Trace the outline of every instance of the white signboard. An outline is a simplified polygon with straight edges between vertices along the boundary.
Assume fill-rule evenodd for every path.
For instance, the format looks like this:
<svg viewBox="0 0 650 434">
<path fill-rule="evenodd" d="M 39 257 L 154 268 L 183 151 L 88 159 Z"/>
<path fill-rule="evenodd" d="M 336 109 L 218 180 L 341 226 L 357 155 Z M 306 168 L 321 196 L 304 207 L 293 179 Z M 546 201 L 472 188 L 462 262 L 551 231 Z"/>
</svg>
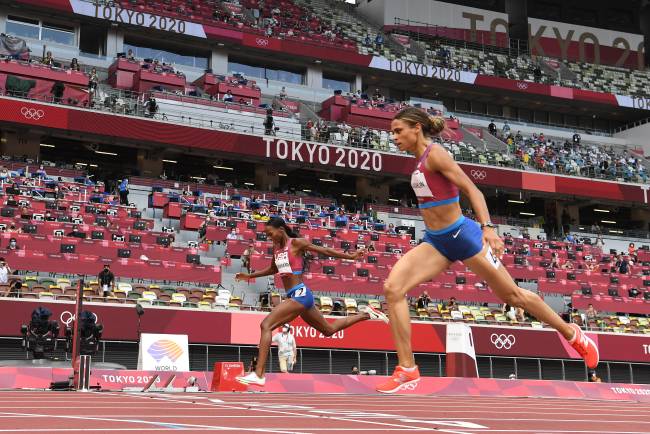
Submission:
<svg viewBox="0 0 650 434">
<path fill-rule="evenodd" d="M 187 335 L 157 334 L 142 334 L 140 341 L 138 363 L 138 370 L 161 371 L 189 371 L 189 354 L 188 339 Z"/>
</svg>

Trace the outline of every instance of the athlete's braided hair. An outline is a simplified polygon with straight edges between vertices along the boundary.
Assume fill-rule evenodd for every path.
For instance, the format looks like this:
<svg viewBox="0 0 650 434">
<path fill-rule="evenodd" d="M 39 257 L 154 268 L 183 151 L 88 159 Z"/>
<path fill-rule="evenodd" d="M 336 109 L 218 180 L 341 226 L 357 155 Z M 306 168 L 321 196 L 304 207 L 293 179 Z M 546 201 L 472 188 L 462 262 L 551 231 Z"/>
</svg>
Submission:
<svg viewBox="0 0 650 434">
<path fill-rule="evenodd" d="M 447 129 L 445 119 L 439 116 L 431 116 L 419 108 L 409 107 L 398 112 L 393 119 L 405 121 L 409 126 L 413 127 L 417 124 L 421 125 L 424 136 L 431 138 L 437 136 L 449 136 L 451 132 Z"/>
<path fill-rule="evenodd" d="M 283 219 L 279 217 L 272 217 L 266 222 L 266 226 L 270 226 L 278 229 L 283 228 L 289 238 L 297 238 L 297 234 L 293 230 L 291 227 L 289 227 Z"/>
</svg>

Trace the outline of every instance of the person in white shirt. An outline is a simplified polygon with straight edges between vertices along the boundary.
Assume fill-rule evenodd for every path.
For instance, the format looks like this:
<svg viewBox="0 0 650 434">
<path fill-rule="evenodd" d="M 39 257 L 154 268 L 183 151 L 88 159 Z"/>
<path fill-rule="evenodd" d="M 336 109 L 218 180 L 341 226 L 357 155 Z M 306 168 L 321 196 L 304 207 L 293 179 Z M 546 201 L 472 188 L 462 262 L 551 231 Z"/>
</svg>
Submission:
<svg viewBox="0 0 650 434">
<path fill-rule="evenodd" d="M 0 257 L 0 285 L 4 285 L 8 284 L 8 277 L 10 273 L 11 275 L 11 270 L 10 268 L 3 257 Z"/>
<path fill-rule="evenodd" d="M 278 333 L 272 338 L 272 342 L 278 344 L 278 355 L 280 370 L 281 372 L 285 373 L 293 370 L 293 367 L 296 361 L 297 352 L 295 339 L 291 333 L 289 324 L 285 324 L 282 329 L 282 333 Z"/>
</svg>

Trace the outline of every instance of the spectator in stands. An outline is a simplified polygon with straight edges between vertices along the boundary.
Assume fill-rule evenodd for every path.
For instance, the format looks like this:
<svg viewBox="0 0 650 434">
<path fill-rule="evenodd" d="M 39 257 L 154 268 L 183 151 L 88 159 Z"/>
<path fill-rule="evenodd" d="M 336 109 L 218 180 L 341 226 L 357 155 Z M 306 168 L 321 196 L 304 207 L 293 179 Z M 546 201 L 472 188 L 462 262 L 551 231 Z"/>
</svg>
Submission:
<svg viewBox="0 0 650 434">
<path fill-rule="evenodd" d="M 589 303 L 588 306 L 588 307 L 585 313 L 587 319 L 593 319 L 593 320 L 597 319 L 598 315 L 598 313 L 596 309 L 594 308 L 593 304 Z"/>
<path fill-rule="evenodd" d="M 281 333 L 278 333 L 272 338 L 272 342 L 278 344 L 278 358 L 280 370 L 281 372 L 286 373 L 292 371 L 297 357 L 297 351 L 295 339 L 291 333 L 289 324 L 284 324 Z"/>
<path fill-rule="evenodd" d="M 35 173 L 35 175 L 39 178 L 43 179 L 47 178 L 47 174 L 44 168 L 44 165 L 40 164 L 39 168 Z"/>
<path fill-rule="evenodd" d="M 426 309 L 431 301 L 427 291 L 425 291 L 427 290 L 423 291 L 421 295 L 418 297 L 416 305 L 418 309 Z"/>
<path fill-rule="evenodd" d="M 241 256 L 242 264 L 249 274 L 252 272 L 251 267 L 251 257 L 252 255 L 257 253 L 254 248 L 254 244 L 251 242 L 247 248 L 244 251 Z"/>
<path fill-rule="evenodd" d="M 285 100 L 287 97 L 287 93 L 285 85 L 284 87 L 283 85 L 279 94 L 280 101 L 281 100 Z"/>
<path fill-rule="evenodd" d="M 574 131 L 573 138 L 573 144 L 577 146 L 578 145 L 580 145 L 581 138 L 580 133 L 579 135 L 577 131 Z"/>
<path fill-rule="evenodd" d="M 5 182 L 12 177 L 11 176 L 11 175 L 7 168 L 3 166 L 0 168 L 0 181 Z"/>
<path fill-rule="evenodd" d="M 452 296 L 445 305 L 444 307 L 448 310 L 453 310 L 458 308 L 458 305 L 456 301 L 456 298 Z"/>
<path fill-rule="evenodd" d="M 20 209 L 20 218 L 24 220 L 29 220 L 31 219 L 33 214 L 32 213 L 29 207 L 30 206 L 22 206 Z"/>
<path fill-rule="evenodd" d="M 223 99 L 224 102 L 233 102 L 234 98 L 232 94 L 231 90 L 227 90 L 226 94 L 224 94 Z"/>
<path fill-rule="evenodd" d="M 18 280 L 11 283 L 10 284 L 10 288 L 7 292 L 5 296 L 9 297 L 13 297 L 17 298 L 20 297 L 20 294 L 22 290 L 22 282 Z"/>
<path fill-rule="evenodd" d="M 77 224 L 73 225 L 72 231 L 67 234 L 66 236 L 71 237 L 75 237 L 83 239 L 87 238 L 86 237 L 86 233 L 79 230 L 79 228 Z"/>
<path fill-rule="evenodd" d="M 10 237 L 9 243 L 7 247 L 7 250 L 20 250 L 20 248 L 18 244 L 17 243 L 17 239 L 12 237 L 11 239 Z"/>
<path fill-rule="evenodd" d="M 339 211 L 335 218 L 335 225 L 338 227 L 346 227 L 348 224 L 348 217 L 345 213 L 344 210 L 339 210 Z"/>
<path fill-rule="evenodd" d="M 536 64 L 533 70 L 534 81 L 538 84 L 541 80 L 542 76 L 542 71 L 539 65 L 540 64 Z"/>
<path fill-rule="evenodd" d="M 70 66 L 70 70 L 73 71 L 80 71 L 80 66 L 77 58 L 73 58 L 71 61 Z"/>
<path fill-rule="evenodd" d="M 525 322 L 525 313 L 523 308 L 518 308 L 514 306 L 511 306 L 504 302 L 502 309 L 503 314 L 511 321 L 516 321 Z"/>
<path fill-rule="evenodd" d="M 521 254 L 525 256 L 529 256 L 531 255 L 530 246 L 526 243 L 524 243 L 522 247 L 522 249 Z"/>
<path fill-rule="evenodd" d="M 574 235 L 569 232 L 566 233 L 565 241 L 566 243 L 571 244 L 577 244 L 577 239 Z"/>
<path fill-rule="evenodd" d="M 114 289 L 115 285 L 115 275 L 111 272 L 109 264 L 104 264 L 103 270 L 98 274 L 98 281 L 104 297 L 108 297 Z"/>
<path fill-rule="evenodd" d="M 150 95 L 147 101 L 145 102 L 144 107 L 144 116 L 149 118 L 153 118 L 157 112 L 159 108 L 156 100 L 154 96 Z"/>
<path fill-rule="evenodd" d="M 118 187 L 120 199 L 120 205 L 124 205 L 128 206 L 129 204 L 128 197 L 129 191 L 128 182 L 128 178 L 125 177 L 124 179 L 120 181 L 120 183 Z"/>
<path fill-rule="evenodd" d="M 377 51 L 381 51 L 383 48 L 384 42 L 384 38 L 382 34 L 380 33 L 378 33 L 375 38 L 375 43 L 376 49 Z"/>
<path fill-rule="evenodd" d="M 397 233 L 395 227 L 393 223 L 389 223 L 387 230 L 387 233 L 390 234 L 395 234 Z"/>
<path fill-rule="evenodd" d="M 5 285 L 9 283 L 8 277 L 12 272 L 4 257 L 0 257 L 0 285 Z"/>
<path fill-rule="evenodd" d="M 248 372 L 252 372 L 255 371 L 257 364 L 257 356 L 253 356 L 249 364 Z"/>
<path fill-rule="evenodd" d="M 627 256 L 623 256 L 623 254 L 619 254 L 616 264 L 619 273 L 622 274 L 631 274 L 632 263 Z"/>
<path fill-rule="evenodd" d="M 371 34 L 366 34 L 365 38 L 364 39 L 364 46 L 367 47 L 371 47 L 372 41 L 370 35 Z"/>
<path fill-rule="evenodd" d="M 488 126 L 488 132 L 494 136 L 498 135 L 497 134 L 497 128 L 495 122 L 494 124 L 494 120 L 491 120 L 489 125 Z"/>
<path fill-rule="evenodd" d="M 351 374 L 354 375 L 359 375 L 359 370 L 357 366 L 355 364 L 353 367 L 352 365 Z"/>
<path fill-rule="evenodd" d="M 54 65 L 54 60 L 51 51 L 47 51 L 46 54 L 46 56 L 42 58 L 41 63 L 45 65 L 52 66 Z"/>
<path fill-rule="evenodd" d="M 637 259 L 637 254 L 636 250 L 635 243 L 631 242 L 633 243 L 629 243 L 628 250 L 628 254 L 636 263 Z"/>
<path fill-rule="evenodd" d="M 129 49 L 127 52 L 126 59 L 132 61 L 136 60 L 132 49 Z"/>
<path fill-rule="evenodd" d="M 563 263 L 561 267 L 561 268 L 565 270 L 574 270 L 574 265 L 572 261 L 570 260 L 568 260 Z"/>
<path fill-rule="evenodd" d="M 371 252 L 375 252 L 376 250 L 376 249 L 374 241 L 371 241 L 368 247 L 368 251 Z"/>
<path fill-rule="evenodd" d="M 99 80 L 96 68 L 94 67 L 93 67 L 89 75 L 89 91 L 91 92 L 95 92 L 98 86 Z"/>
<path fill-rule="evenodd" d="M 506 119 L 502 128 L 502 132 L 505 138 L 506 137 L 510 134 L 510 127 Z"/>
<path fill-rule="evenodd" d="M 15 224 L 12 222 L 10 225 L 9 229 L 6 231 L 9 233 L 22 233 L 22 229 L 20 228 L 16 228 Z"/>
<path fill-rule="evenodd" d="M 551 256 L 551 259 L 550 263 L 549 268 L 561 268 L 561 264 L 559 256 L 557 252 L 553 252 Z"/>
<path fill-rule="evenodd" d="M 227 234 L 226 239 L 229 240 L 240 240 L 241 238 L 241 237 L 237 232 L 235 228 L 232 228 L 230 232 Z"/>
<path fill-rule="evenodd" d="M 591 382 L 601 383 L 602 381 L 603 380 L 599 377 L 597 375 L 596 371 L 591 371 L 589 375 L 588 381 Z"/>
</svg>

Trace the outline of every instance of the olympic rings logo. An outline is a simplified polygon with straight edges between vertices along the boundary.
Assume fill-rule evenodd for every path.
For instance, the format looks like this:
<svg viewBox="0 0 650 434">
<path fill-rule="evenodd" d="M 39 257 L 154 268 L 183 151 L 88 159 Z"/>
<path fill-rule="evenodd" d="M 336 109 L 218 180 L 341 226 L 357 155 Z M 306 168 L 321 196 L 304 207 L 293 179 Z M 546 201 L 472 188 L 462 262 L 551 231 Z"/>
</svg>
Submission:
<svg viewBox="0 0 650 434">
<path fill-rule="evenodd" d="M 66 327 L 71 325 L 70 324 L 76 319 L 74 314 L 68 311 L 65 311 L 61 313 L 60 318 L 61 323 L 63 323 Z M 98 317 L 93 311 L 92 315 L 93 314 L 95 318 L 95 322 L 99 321 Z"/>
<path fill-rule="evenodd" d="M 504 349 L 508 350 L 514 346 L 516 342 L 515 336 L 510 334 L 511 335 L 499 334 L 493 333 L 490 338 L 491 343 L 498 349 Z"/>
<path fill-rule="evenodd" d="M 265 47 L 269 45 L 269 40 L 267 39 L 260 38 L 256 38 L 256 44 L 259 46 L 263 46 Z"/>
<path fill-rule="evenodd" d="M 40 119 L 44 117 L 45 115 L 44 111 L 40 109 L 36 109 L 32 108 L 22 107 L 20 111 L 21 114 L 27 119 L 39 120 Z"/>
<path fill-rule="evenodd" d="M 528 87 L 528 83 L 521 81 L 520 81 L 516 83 L 516 85 L 517 87 L 522 90 L 526 90 Z"/>
<path fill-rule="evenodd" d="M 470 175 L 476 180 L 485 180 L 487 177 L 487 172 L 484 170 L 474 170 L 474 169 L 470 171 Z"/>
</svg>

